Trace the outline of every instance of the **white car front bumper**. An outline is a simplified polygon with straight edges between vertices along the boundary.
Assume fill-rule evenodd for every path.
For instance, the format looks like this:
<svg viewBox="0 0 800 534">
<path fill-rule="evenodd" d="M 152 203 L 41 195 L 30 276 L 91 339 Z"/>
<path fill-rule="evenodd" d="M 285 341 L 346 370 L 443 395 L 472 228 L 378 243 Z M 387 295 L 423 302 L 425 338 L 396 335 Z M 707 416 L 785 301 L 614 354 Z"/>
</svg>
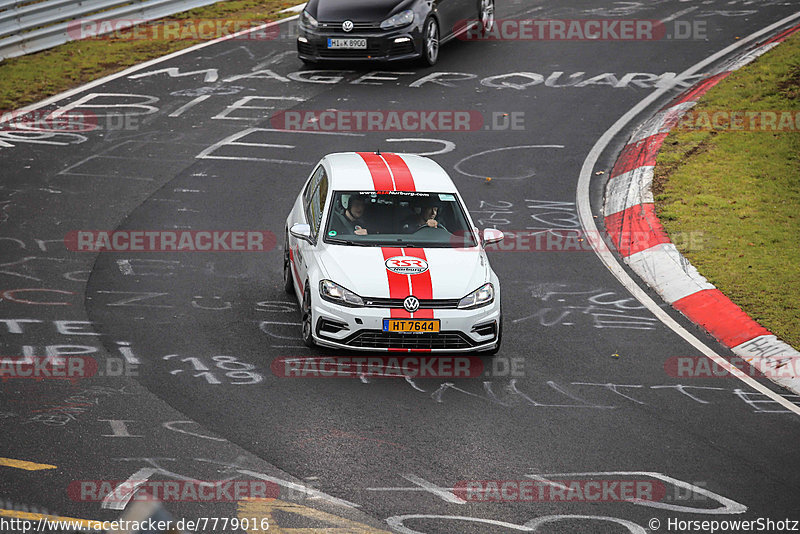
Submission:
<svg viewBox="0 0 800 534">
<path fill-rule="evenodd" d="M 392 318 L 390 308 L 364 307 L 346 307 L 318 298 L 313 299 L 314 339 L 318 345 L 343 349 L 373 351 L 404 350 L 410 352 L 475 352 L 493 349 L 499 341 L 500 318 L 501 314 L 499 294 L 490 305 L 470 310 L 456 309 L 434 309 L 432 318 L 440 320 L 440 333 L 395 333 L 383 332 L 383 320 Z"/>
</svg>

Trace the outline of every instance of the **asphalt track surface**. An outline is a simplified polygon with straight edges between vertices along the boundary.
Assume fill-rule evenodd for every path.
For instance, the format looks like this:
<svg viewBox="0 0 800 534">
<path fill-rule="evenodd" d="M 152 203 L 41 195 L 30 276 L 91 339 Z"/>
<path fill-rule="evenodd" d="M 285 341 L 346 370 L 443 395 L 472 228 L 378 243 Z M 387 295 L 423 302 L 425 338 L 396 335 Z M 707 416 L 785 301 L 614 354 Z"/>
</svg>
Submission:
<svg viewBox="0 0 800 534">
<path fill-rule="evenodd" d="M 294 21 L 280 27 L 284 38 L 268 41 L 226 41 L 193 51 L 64 99 L 62 106 L 91 93 L 110 93 L 92 104 L 147 104 L 158 110 L 140 115 L 144 108 L 93 108 L 94 113 L 127 112 L 127 128 L 23 139 L 2 136 L 0 198 L 0 289 L 52 289 L 5 294 L 0 306 L 3 355 L 42 354 L 60 345 L 81 345 L 102 363 L 127 345 L 140 363 L 134 376 L 65 381 L 10 380 L 0 385 L 1 456 L 55 465 L 57 469 L 30 471 L 0 466 L 0 509 L 37 508 L 59 516 L 115 520 L 121 511 L 77 499 L 67 491 L 74 481 L 189 478 L 204 480 L 268 478 L 281 484 L 281 501 L 301 504 L 292 513 L 267 506 L 237 509 L 236 503 L 166 503 L 176 518 L 268 514 L 281 527 L 318 528 L 362 525 L 405 532 L 646 532 L 651 521 L 719 519 L 799 519 L 798 417 L 733 378 L 673 378 L 663 367 L 668 358 L 701 354 L 658 321 L 588 252 L 494 252 L 490 260 L 502 283 L 505 335 L 499 361 L 522 360 L 525 376 L 490 376 L 473 379 L 304 379 L 275 377 L 269 365 L 277 357 L 328 354 L 301 346 L 298 305 L 281 290 L 282 247 L 263 253 L 79 253 L 66 251 L 63 240 L 68 231 L 126 229 L 269 230 L 282 239 L 286 213 L 314 164 L 326 153 L 347 150 L 444 152 L 431 156 L 452 175 L 479 226 L 505 230 L 577 228 L 575 188 L 582 163 L 594 143 L 612 123 L 664 81 L 737 40 L 798 11 L 798 2 L 659 2 L 498 2 L 498 18 L 569 19 L 573 18 L 668 19 L 705 23 L 707 38 L 642 42 L 456 42 L 443 47 L 440 63 L 431 70 L 408 64 L 325 68 L 337 83 L 304 83 L 290 33 Z M 273 132 L 267 116 L 281 109 L 476 110 L 488 117 L 522 114 L 524 128 L 462 132 L 361 132 L 352 136 Z M 530 480 L 530 475 L 559 480 L 648 480 L 662 483 L 667 495 L 655 506 L 629 502 L 461 502 L 448 490 L 464 480 Z M 490 78 L 514 72 L 538 73 L 563 85 L 573 73 L 581 82 L 611 72 L 616 82 L 553 87 L 521 77 Z M 596 171 L 608 172 L 628 130 L 602 156 Z M 721 354 L 730 353 L 668 308 L 674 318 Z M 216 68 L 219 74 L 138 76 L 171 66 L 183 73 Z M 592 207 L 599 214 L 604 174 L 592 183 Z M 418 83 L 432 73 L 450 73 L 447 84 Z M 680 81 L 659 107 L 697 79 Z M 274 106 L 270 109 L 229 108 L 250 95 L 249 106 Z M 638 85 L 621 81 L 628 73 L 647 73 Z M 222 141 L 249 128 L 254 129 L 234 145 Z M 268 68 L 275 76 L 243 77 Z M 258 375 L 229 375 L 226 366 Z M 766 380 L 769 389 L 798 401 Z"/>
</svg>

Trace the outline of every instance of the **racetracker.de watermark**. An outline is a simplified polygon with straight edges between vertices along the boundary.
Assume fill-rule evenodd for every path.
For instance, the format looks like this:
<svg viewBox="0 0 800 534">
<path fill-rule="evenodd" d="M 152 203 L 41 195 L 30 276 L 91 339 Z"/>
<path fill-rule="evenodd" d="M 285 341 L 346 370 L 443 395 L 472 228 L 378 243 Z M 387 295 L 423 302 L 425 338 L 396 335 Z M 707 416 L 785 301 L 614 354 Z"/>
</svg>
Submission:
<svg viewBox="0 0 800 534">
<path fill-rule="evenodd" d="M 525 130 L 525 113 L 520 111 L 486 113 L 474 110 L 343 110 L 327 109 L 329 110 L 288 110 L 274 114 L 270 119 L 270 125 L 277 130 L 338 132 L 385 131 L 421 132 L 466 132 L 490 130 L 495 131 L 516 131 Z"/>
<path fill-rule="evenodd" d="M 85 355 L 65 355 L 61 356 L 0 357 L 0 380 L 4 382 L 15 379 L 30 379 L 38 381 L 47 380 L 67 380 L 74 383 L 80 380 L 97 376 L 114 377 L 123 377 L 138 376 L 138 366 L 127 362 L 121 358 L 110 357 L 101 361 L 93 357 Z"/>
<path fill-rule="evenodd" d="M 243 231 L 209 230 L 130 230 L 102 231 L 76 230 L 68 233 L 64 239 L 65 247 L 72 252 L 265 252 L 274 249 L 276 244 L 276 236 L 272 231 L 250 230 Z"/>
<path fill-rule="evenodd" d="M 453 493 L 465 501 L 496 502 L 613 502 L 662 501 L 666 495 L 666 487 L 661 481 L 645 480 L 547 480 L 524 479 L 520 480 L 474 480 L 460 481 L 453 487 Z"/>
<path fill-rule="evenodd" d="M 752 364 L 746 359 L 738 357 L 732 357 L 727 360 L 736 371 L 731 370 L 704 356 L 674 356 L 667 359 L 664 364 L 664 370 L 668 376 L 676 378 L 730 378 L 739 372 L 750 377 L 775 379 L 779 378 L 792 379 L 800 377 L 800 356 L 790 356 L 786 357 L 774 356 L 770 358 L 771 365 L 757 365 L 760 361 Z"/>
<path fill-rule="evenodd" d="M 508 230 L 503 229 L 503 241 L 485 245 L 485 250 L 493 252 L 589 252 L 595 250 L 617 250 L 617 243 L 623 243 L 632 247 L 647 248 L 663 242 L 663 236 L 650 231 L 617 232 L 613 234 L 601 231 L 586 231 L 574 229 Z M 670 241 L 683 251 L 704 249 L 709 242 L 706 234 L 700 230 L 689 232 L 675 232 L 669 236 Z M 451 241 L 458 251 L 463 242 L 463 234 L 455 233 Z"/>
<path fill-rule="evenodd" d="M 67 492 L 70 499 L 77 502 L 126 501 L 133 494 L 133 500 L 143 501 L 212 503 L 217 502 L 236 502 L 249 499 L 274 499 L 280 497 L 280 487 L 274 482 L 259 480 L 220 480 L 212 481 L 190 480 L 148 480 L 85 480 L 73 481 L 68 485 Z"/>
<path fill-rule="evenodd" d="M 674 128 L 689 131 L 697 130 L 708 131 L 755 132 L 800 132 L 800 110 L 698 110 L 692 109 L 685 112 L 675 123 Z"/>
<path fill-rule="evenodd" d="M 272 361 L 271 370 L 275 376 L 283 378 L 358 378 L 370 377 L 405 378 L 449 378 L 524 377 L 524 358 L 495 357 L 485 363 L 482 358 L 475 356 L 432 356 L 401 355 L 397 356 L 379 356 L 279 357 Z"/>
<path fill-rule="evenodd" d="M 0 131 L 20 131 L 78 133 L 90 132 L 99 128 L 98 116 L 92 112 L 72 110 L 62 113 L 55 113 L 51 110 L 11 110 L 5 111 L 0 109 Z"/>
<path fill-rule="evenodd" d="M 264 21 L 233 19 L 202 19 L 156 20 L 117 18 L 119 19 L 78 19 L 70 21 L 67 26 L 67 33 L 74 40 L 104 40 L 177 41 L 183 40 L 202 41 L 212 40 L 230 36 L 230 39 L 250 41 L 269 41 L 277 39 L 280 35 L 280 26 Z"/>
<path fill-rule="evenodd" d="M 701 40 L 707 37 L 707 23 L 703 20 L 674 20 L 666 23 L 659 20 L 639 19 L 497 19 L 489 30 L 485 30 L 480 22 L 475 20 L 460 21 L 459 27 L 467 26 L 467 30 L 459 35 L 460 39 L 468 41 L 646 41 L 671 40 Z"/>
</svg>

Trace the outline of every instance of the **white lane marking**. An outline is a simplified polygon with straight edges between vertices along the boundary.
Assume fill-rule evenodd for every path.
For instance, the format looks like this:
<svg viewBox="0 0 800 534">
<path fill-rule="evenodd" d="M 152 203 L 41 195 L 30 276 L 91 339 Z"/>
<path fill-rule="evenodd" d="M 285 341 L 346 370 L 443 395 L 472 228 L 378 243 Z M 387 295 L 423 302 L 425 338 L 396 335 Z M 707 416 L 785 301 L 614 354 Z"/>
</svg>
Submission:
<svg viewBox="0 0 800 534">
<path fill-rule="evenodd" d="M 177 117 L 184 113 L 187 110 L 204 101 L 212 95 L 201 95 L 182 106 L 172 113 L 167 116 L 172 117 Z"/>
<path fill-rule="evenodd" d="M 690 7 L 679 11 L 665 18 L 660 20 L 660 22 L 665 23 L 676 19 L 677 18 L 689 13 L 698 9 L 698 7 Z"/>
<path fill-rule="evenodd" d="M 159 471 L 157 469 L 149 468 L 142 468 L 132 475 L 125 481 L 116 486 L 114 490 L 104 497 L 101 504 L 101 508 L 105 509 L 120 510 L 124 510 L 126 506 L 141 485 L 145 484 L 152 475 Z"/>
<path fill-rule="evenodd" d="M 162 69 L 138 74 L 130 76 L 129 79 L 139 79 L 144 77 L 148 77 L 160 74 L 166 74 L 172 78 L 194 76 L 200 74 L 204 74 L 204 82 L 211 83 L 218 81 L 218 69 L 214 68 L 200 70 L 182 73 L 178 67 L 169 67 Z"/>
<path fill-rule="evenodd" d="M 100 437 L 121 438 L 142 438 L 142 435 L 131 435 L 128 430 L 126 423 L 135 422 L 134 420 L 99 419 L 97 421 L 105 422 L 109 422 L 111 428 L 112 434 L 108 435 L 103 435 Z"/>
<path fill-rule="evenodd" d="M 135 356 L 130 346 L 130 342 L 124 341 L 117 342 L 119 352 L 122 354 L 127 364 L 136 365 L 142 364 L 138 357 Z"/>
<path fill-rule="evenodd" d="M 554 482 L 543 477 L 537 475 L 529 474 L 524 476 L 530 478 L 543 484 L 558 488 L 564 490 L 569 491 L 568 487 L 558 483 Z"/>
<path fill-rule="evenodd" d="M 199 424 L 193 421 L 170 421 L 162 423 L 162 426 L 167 429 L 175 432 L 200 438 L 214 441 L 223 442 L 228 441 L 225 439 L 198 433 L 175 427 L 176 425 L 195 424 Z"/>
<path fill-rule="evenodd" d="M 591 242 L 593 250 L 607 268 L 631 294 L 653 313 L 659 320 L 694 347 L 721 367 L 753 389 L 767 396 L 777 403 L 794 413 L 800 415 L 800 407 L 761 384 L 727 361 L 683 327 L 660 307 L 627 273 L 611 251 L 599 249 Z M 620 132 L 642 112 L 661 97 L 669 92 L 671 87 L 658 89 L 642 100 L 616 121 L 597 141 L 587 156 L 581 169 L 576 194 L 579 219 L 584 230 L 590 234 L 598 232 L 590 204 L 589 189 L 592 173 L 601 154 Z M 697 63 L 680 74 L 677 79 L 692 75 L 716 61 L 764 35 L 799 18 L 800 11 L 740 40 Z"/>
<path fill-rule="evenodd" d="M 491 149 L 476 153 L 469 156 L 465 157 L 458 161 L 454 167 L 455 170 L 464 175 L 483 179 L 486 176 L 471 173 L 462 170 L 462 166 L 468 161 L 472 159 L 494 153 L 515 150 L 539 148 L 550 149 L 564 149 L 565 145 L 521 145 L 519 146 L 514 146 Z M 517 176 L 495 176 L 494 179 L 511 180 L 519 180 L 532 177 L 536 174 L 530 171 L 528 174 Z"/>
<path fill-rule="evenodd" d="M 462 521 L 501 527 L 507 531 L 514 530 L 524 532 L 537 532 L 540 525 L 564 521 L 572 522 L 576 520 L 587 520 L 602 521 L 619 524 L 627 528 L 631 534 L 647 534 L 647 530 L 630 521 L 614 517 L 583 515 L 551 515 L 537 517 L 521 525 L 497 520 L 464 516 L 435 515 L 423 514 L 407 514 L 389 517 L 385 520 L 393 531 L 404 534 L 426 534 L 421 531 L 414 530 L 404 525 L 404 521 L 415 520 L 437 520 Z"/>
<path fill-rule="evenodd" d="M 407 480 L 419 486 L 429 492 L 441 498 L 448 503 L 459 504 L 465 504 L 467 501 L 457 496 L 447 489 L 439 487 L 432 483 L 425 480 L 420 477 L 413 474 L 403 474 L 402 477 Z"/>
<path fill-rule="evenodd" d="M 242 146 L 264 148 L 281 148 L 290 150 L 296 148 L 294 145 L 263 143 L 244 142 L 238 140 L 244 138 L 251 134 L 258 132 L 271 132 L 301 134 L 320 135 L 351 136 L 356 136 L 363 137 L 364 134 L 333 132 L 299 131 L 251 127 L 235 133 L 209 146 L 199 153 L 195 158 L 198 159 L 210 159 L 244 161 L 256 161 L 289 164 L 305 165 L 308 163 L 298 161 L 266 158 L 235 156 L 221 156 L 213 155 L 214 152 L 225 146 Z"/>
<path fill-rule="evenodd" d="M 439 139 L 421 138 L 390 138 L 385 140 L 388 142 L 425 142 L 440 143 L 444 146 L 439 150 L 431 152 L 417 152 L 416 155 L 426 156 L 430 156 L 448 153 L 454 150 L 456 146 L 454 142 Z"/>
<path fill-rule="evenodd" d="M 631 503 L 643 506 L 687 513 L 722 515 L 743 513 L 749 510 L 746 506 L 709 490 L 671 477 L 662 473 L 645 471 L 611 471 L 609 472 L 584 472 L 562 473 L 550 473 L 539 475 L 525 475 L 532 478 L 536 477 L 553 478 L 571 478 L 581 476 L 593 477 L 604 476 L 648 476 L 687 490 L 696 495 L 702 495 L 723 505 L 714 509 L 689 507 L 670 504 L 659 501 L 653 501 L 638 499 L 632 499 Z"/>
<path fill-rule="evenodd" d="M 239 473 L 263 480 L 269 481 L 295 491 L 299 491 L 309 496 L 310 499 L 320 499 L 336 505 L 354 508 L 359 508 L 360 505 L 341 499 L 334 497 L 316 489 L 300 484 L 288 481 L 257 472 L 245 469 L 237 469 Z"/>
</svg>

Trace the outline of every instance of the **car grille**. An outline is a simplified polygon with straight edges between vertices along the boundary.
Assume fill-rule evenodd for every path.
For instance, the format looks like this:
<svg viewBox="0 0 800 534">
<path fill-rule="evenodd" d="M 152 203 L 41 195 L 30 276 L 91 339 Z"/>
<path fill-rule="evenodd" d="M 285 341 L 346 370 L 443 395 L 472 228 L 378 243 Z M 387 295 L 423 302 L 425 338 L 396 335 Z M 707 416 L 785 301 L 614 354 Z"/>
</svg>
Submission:
<svg viewBox="0 0 800 534">
<path fill-rule="evenodd" d="M 384 31 L 380 29 L 380 23 L 353 22 L 353 30 L 346 32 L 341 28 L 344 21 L 339 21 L 337 22 L 320 22 L 318 28 L 319 31 L 345 34 L 351 34 L 361 32 L 369 32 Z"/>
<path fill-rule="evenodd" d="M 379 46 L 370 46 L 365 49 L 337 49 L 319 48 L 318 53 L 320 57 L 325 58 L 364 58 L 368 56 L 376 56 L 380 54 L 380 50 Z"/>
<path fill-rule="evenodd" d="M 420 299 L 420 309 L 457 309 L 459 301 L 459 299 Z M 404 309 L 404 299 L 378 298 L 364 298 L 365 307 Z"/>
<path fill-rule="evenodd" d="M 346 345 L 354 347 L 383 349 L 384 348 L 417 349 L 464 349 L 472 347 L 473 343 L 460 332 L 418 333 L 405 334 L 394 332 L 385 332 L 377 330 L 362 330 L 344 341 Z"/>
</svg>

